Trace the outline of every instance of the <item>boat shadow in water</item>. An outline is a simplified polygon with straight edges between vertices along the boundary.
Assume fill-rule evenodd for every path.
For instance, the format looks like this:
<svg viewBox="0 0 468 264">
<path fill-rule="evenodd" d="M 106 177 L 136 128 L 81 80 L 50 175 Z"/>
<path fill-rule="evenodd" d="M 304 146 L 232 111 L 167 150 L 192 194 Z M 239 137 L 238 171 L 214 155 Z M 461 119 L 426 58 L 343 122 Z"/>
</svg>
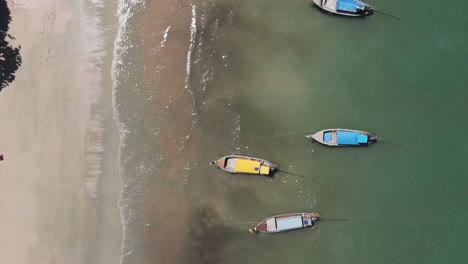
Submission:
<svg viewBox="0 0 468 264">
<path fill-rule="evenodd" d="M 188 224 L 188 231 L 186 239 L 186 244 L 184 254 L 183 263 L 198 264 L 196 263 L 210 264 L 221 263 L 223 254 L 225 247 L 229 242 L 232 234 L 233 233 L 231 229 L 222 219 L 214 206 L 207 204 L 196 207 L 193 213 Z"/>
</svg>

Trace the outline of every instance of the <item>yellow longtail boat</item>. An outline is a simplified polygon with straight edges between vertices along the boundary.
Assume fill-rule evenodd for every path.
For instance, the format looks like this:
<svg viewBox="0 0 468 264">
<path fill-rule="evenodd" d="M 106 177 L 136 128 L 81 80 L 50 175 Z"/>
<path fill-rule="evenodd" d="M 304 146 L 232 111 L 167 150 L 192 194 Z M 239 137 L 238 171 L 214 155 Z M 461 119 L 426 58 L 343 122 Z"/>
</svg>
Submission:
<svg viewBox="0 0 468 264">
<path fill-rule="evenodd" d="M 261 159 L 251 157 L 235 155 L 228 155 L 211 162 L 212 165 L 217 165 L 221 169 L 227 172 L 231 173 L 242 174 L 263 175 L 268 176 L 273 175 L 274 172 L 279 169 L 277 164 Z"/>
</svg>

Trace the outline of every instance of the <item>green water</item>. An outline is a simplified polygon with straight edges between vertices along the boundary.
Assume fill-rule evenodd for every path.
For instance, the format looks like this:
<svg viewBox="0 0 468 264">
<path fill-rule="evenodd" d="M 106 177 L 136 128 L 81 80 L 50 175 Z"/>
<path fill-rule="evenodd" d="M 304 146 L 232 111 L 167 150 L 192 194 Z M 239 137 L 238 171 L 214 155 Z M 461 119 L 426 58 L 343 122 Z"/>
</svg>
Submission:
<svg viewBox="0 0 468 264">
<path fill-rule="evenodd" d="M 200 122 L 205 137 L 203 158 L 209 160 L 233 151 L 279 162 L 284 168 L 305 175 L 307 179 L 279 173 L 274 179 L 229 176 L 221 172 L 192 172 L 192 188 L 202 194 L 200 201 L 221 203 L 228 223 L 259 220 L 275 214 L 316 210 L 326 217 L 348 217 L 349 221 L 322 221 L 316 229 L 275 235 L 252 235 L 247 232 L 248 226 L 232 225 L 220 263 L 296 263 L 307 261 L 322 263 L 462 263 L 468 255 L 465 250 L 468 234 L 465 164 L 468 160 L 467 141 L 463 137 L 468 127 L 466 102 L 467 46 L 468 36 L 462 28 L 468 21 L 461 6 L 444 7 L 444 14 L 439 14 L 440 8 L 425 1 L 372 2 L 379 8 L 402 18 L 401 22 L 379 15 L 364 19 L 349 19 L 323 14 L 303 1 L 245 1 L 234 6 L 234 22 L 226 42 L 231 44 L 230 65 L 217 79 L 218 90 L 233 91 L 229 99 L 217 97 Z M 391 143 L 382 142 L 367 148 L 351 148 L 333 149 L 314 144 L 300 136 L 265 138 L 260 136 L 309 130 L 318 130 L 333 127 L 353 128 L 370 131 L 389 141 L 407 145 L 406 149 Z M 203 122 L 203 118 L 214 115 L 224 104 L 229 114 L 225 116 L 232 122 L 224 129 L 214 129 L 216 122 Z M 235 126 L 237 118 L 240 126 L 239 137 L 231 141 L 227 137 Z"/>
<path fill-rule="evenodd" d="M 190 170 L 180 192 L 174 191 L 174 197 L 182 195 L 188 212 L 188 230 L 182 260 L 188 263 L 298 263 L 308 261 L 318 263 L 462 263 L 467 259 L 468 225 L 465 166 L 468 161 L 468 142 L 464 137 L 468 127 L 466 77 L 468 70 L 468 35 L 466 31 L 468 2 L 441 6 L 436 1 L 372 1 L 377 8 L 402 18 L 401 22 L 378 14 L 364 19 L 351 19 L 328 15 L 312 7 L 308 1 L 282 0 L 230 1 L 216 0 L 208 12 L 197 11 L 210 19 L 220 19 L 220 26 L 210 34 L 198 33 L 206 45 L 198 47 L 202 62 L 192 67 L 192 87 L 195 92 L 196 118 L 188 144 L 191 151 L 190 166 L 198 166 L 230 153 L 244 154 L 278 162 L 283 169 L 292 171 L 305 177 L 279 173 L 273 178 L 230 175 L 214 168 L 201 168 Z M 273 235 L 252 235 L 247 230 L 250 226 L 237 223 L 259 221 L 272 215 L 316 210 L 324 217 L 344 217 L 349 221 L 322 221 L 316 228 Z M 374 133 L 387 141 L 363 148 L 329 148 L 311 142 L 300 135 L 277 137 L 264 136 L 334 127 L 357 129 Z M 151 253 L 154 247 L 164 248 L 164 243 L 150 237 L 141 229 L 134 241 L 139 255 L 129 257 L 128 263 L 154 263 L 158 257 Z M 139 155 L 150 158 L 164 154 L 150 148 L 155 136 L 135 136 L 129 149 L 138 149 L 138 143 L 151 150 L 131 155 L 132 159 L 140 160 Z M 161 183 L 157 179 L 165 176 L 156 170 L 137 170 L 149 190 L 157 190 Z M 200 80 L 206 65 L 214 65 L 213 75 L 202 93 Z M 198 223 L 198 216 L 211 216 L 207 223 Z M 140 164 L 126 164 L 129 173 Z M 146 201 L 144 190 L 137 196 Z M 219 59 L 211 57 L 213 50 Z M 165 201 L 151 200 L 155 204 Z M 156 113 L 147 116 L 149 121 Z"/>
</svg>

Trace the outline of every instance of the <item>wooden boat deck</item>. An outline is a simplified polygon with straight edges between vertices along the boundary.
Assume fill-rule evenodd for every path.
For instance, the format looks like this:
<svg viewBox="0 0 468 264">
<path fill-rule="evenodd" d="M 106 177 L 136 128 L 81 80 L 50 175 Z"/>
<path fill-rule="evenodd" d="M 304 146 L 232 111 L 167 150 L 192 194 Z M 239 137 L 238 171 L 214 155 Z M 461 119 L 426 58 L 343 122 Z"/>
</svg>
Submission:
<svg viewBox="0 0 468 264">
<path fill-rule="evenodd" d="M 231 172 L 235 172 L 236 164 L 236 159 L 232 158 L 227 160 L 227 164 L 225 165 L 225 169 Z"/>
<path fill-rule="evenodd" d="M 224 158 L 220 158 L 222 159 L 217 159 L 219 160 L 215 161 L 215 164 L 219 166 L 224 168 L 225 167 L 225 163 L 226 159 Z"/>
<path fill-rule="evenodd" d="M 337 143 L 336 139 L 337 135 L 337 132 L 335 131 L 330 132 L 331 134 L 331 139 L 329 143 L 337 144 L 335 143 Z"/>
<path fill-rule="evenodd" d="M 301 213 L 291 213 L 289 214 L 285 214 L 276 216 L 277 219 L 286 218 L 294 216 L 298 216 L 303 214 Z"/>
<path fill-rule="evenodd" d="M 325 2 L 323 6 L 325 9 L 332 10 L 336 10 L 336 8 L 337 0 L 326 0 L 326 1 L 324 0 L 324 2 Z"/>
<path fill-rule="evenodd" d="M 259 231 L 263 231 L 266 232 L 267 230 L 267 228 L 266 221 L 262 221 L 261 223 L 256 226 Z"/>
</svg>

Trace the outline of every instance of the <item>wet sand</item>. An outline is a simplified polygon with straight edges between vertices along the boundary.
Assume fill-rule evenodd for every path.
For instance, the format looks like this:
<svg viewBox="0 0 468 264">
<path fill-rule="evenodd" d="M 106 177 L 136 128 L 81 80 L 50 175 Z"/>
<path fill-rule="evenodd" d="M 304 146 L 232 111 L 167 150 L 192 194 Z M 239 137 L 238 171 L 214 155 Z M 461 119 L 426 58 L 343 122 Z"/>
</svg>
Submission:
<svg viewBox="0 0 468 264">
<path fill-rule="evenodd" d="M 153 87 L 145 87 L 151 90 L 158 90 L 157 95 L 153 99 L 149 111 L 154 113 L 160 121 L 158 142 L 154 142 L 148 147 L 164 155 L 164 161 L 160 164 L 160 168 L 148 183 L 148 190 L 142 205 L 143 209 L 141 217 L 142 225 L 147 225 L 146 232 L 139 235 L 137 242 L 127 241 L 128 248 L 124 246 L 124 263 L 152 263 L 156 260 L 160 263 L 180 263 L 182 254 L 182 247 L 186 231 L 187 221 L 187 213 L 186 202 L 180 188 L 187 173 L 185 169 L 191 153 L 190 144 L 185 144 L 191 129 L 193 120 L 192 112 L 193 100 L 189 85 L 186 81 L 187 71 L 187 55 L 190 43 L 190 27 L 192 12 L 192 6 L 187 3 L 175 4 L 171 1 L 146 2 L 144 13 L 135 16 L 135 25 L 152 25 L 138 27 L 139 37 L 134 39 L 135 52 L 144 56 L 152 55 L 141 60 L 144 69 L 139 72 L 144 80 L 151 80 Z M 130 97 L 130 94 L 122 94 L 123 97 Z M 167 37 L 164 41 L 164 32 L 167 32 Z"/>
<path fill-rule="evenodd" d="M 221 97 L 216 93 L 205 94 L 205 87 L 210 84 L 213 73 L 225 68 L 225 57 L 219 47 L 218 35 L 227 24 L 231 13 L 228 5 L 205 0 L 195 4 L 185 0 L 175 3 L 169 1 L 145 2 L 144 7 L 137 8 L 133 18 L 129 23 L 131 44 L 122 66 L 135 65 L 127 68 L 117 89 L 123 122 L 127 131 L 121 159 L 124 169 L 124 207 L 127 230 L 124 236 L 123 263 L 153 263 L 155 259 L 162 263 L 219 263 L 229 234 L 221 215 L 222 203 L 212 199 L 199 199 L 201 195 L 219 193 L 213 184 L 216 180 L 207 180 L 219 171 L 212 167 L 205 170 L 187 170 L 186 168 L 206 165 L 220 153 L 212 153 L 208 159 L 200 156 L 207 147 L 204 141 L 213 128 L 219 128 L 217 121 L 231 123 L 218 115 L 227 111 L 222 107 L 216 111 L 217 115 L 203 113 L 208 107 L 205 103 L 207 97 Z M 213 123 L 217 124 L 204 130 L 199 124 Z M 201 182 L 205 188 L 201 191 L 192 186 Z M 231 126 L 220 132 L 229 135 Z"/>
</svg>

